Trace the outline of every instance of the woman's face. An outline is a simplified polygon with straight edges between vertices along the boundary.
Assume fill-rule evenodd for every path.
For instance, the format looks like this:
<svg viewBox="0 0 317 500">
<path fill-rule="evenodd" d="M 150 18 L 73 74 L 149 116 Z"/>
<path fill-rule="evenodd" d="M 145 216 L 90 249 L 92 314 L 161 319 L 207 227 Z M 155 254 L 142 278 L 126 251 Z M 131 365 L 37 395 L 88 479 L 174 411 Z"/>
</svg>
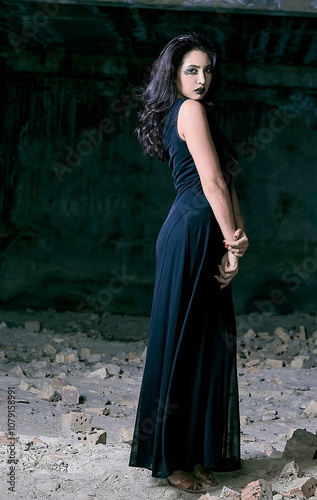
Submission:
<svg viewBox="0 0 317 500">
<path fill-rule="evenodd" d="M 212 77 L 212 66 L 210 56 L 205 52 L 198 50 L 194 50 L 185 54 L 182 62 L 177 71 L 177 76 L 175 82 L 178 94 L 178 98 L 183 97 L 195 100 L 202 100 L 209 88 Z"/>
</svg>

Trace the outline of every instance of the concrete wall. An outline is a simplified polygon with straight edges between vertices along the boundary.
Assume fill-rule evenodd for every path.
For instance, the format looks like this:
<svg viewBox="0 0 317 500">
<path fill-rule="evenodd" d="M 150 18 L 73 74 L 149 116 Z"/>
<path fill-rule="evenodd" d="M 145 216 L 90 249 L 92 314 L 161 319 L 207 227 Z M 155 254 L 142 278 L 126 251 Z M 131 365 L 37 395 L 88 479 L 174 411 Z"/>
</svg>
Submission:
<svg viewBox="0 0 317 500">
<path fill-rule="evenodd" d="M 61 309 L 108 311 L 132 314 L 149 314 L 154 276 L 154 248 L 156 236 L 173 200 L 174 193 L 169 168 L 162 163 L 142 157 L 133 132 L 136 116 L 136 86 L 142 82 L 145 67 L 149 60 L 148 52 L 126 56 L 101 55 L 97 54 L 59 53 L 54 51 L 13 53 L 4 59 L 5 78 L 1 80 L 1 100 L 5 113 L 1 128 L 1 150 L 2 166 L 0 175 L 1 241 L 0 307 L 54 307 Z M 218 106 L 222 127 L 240 152 L 240 166 L 235 180 L 251 246 L 241 264 L 241 272 L 235 280 L 234 291 L 237 312 L 266 311 L 289 312 L 295 310 L 316 311 L 313 294 L 316 289 L 317 258 L 315 208 L 317 177 L 314 145 L 316 141 L 316 70 L 309 60 L 304 68 L 299 58 L 271 65 L 272 50 L 267 46 L 267 59 L 262 59 L 253 39 L 249 60 L 239 61 L 223 56 L 223 73 L 227 83 Z M 165 22 L 172 34 L 184 32 L 185 24 L 176 26 L 174 17 L 165 11 Z M 227 43 L 234 53 L 235 46 L 228 38 Z M 244 16 L 244 26 L 248 27 L 248 16 Z M 222 28 L 230 31 L 231 23 Z M 161 40 L 156 47 L 165 45 Z M 278 53 L 278 44 L 273 48 Z"/>
</svg>

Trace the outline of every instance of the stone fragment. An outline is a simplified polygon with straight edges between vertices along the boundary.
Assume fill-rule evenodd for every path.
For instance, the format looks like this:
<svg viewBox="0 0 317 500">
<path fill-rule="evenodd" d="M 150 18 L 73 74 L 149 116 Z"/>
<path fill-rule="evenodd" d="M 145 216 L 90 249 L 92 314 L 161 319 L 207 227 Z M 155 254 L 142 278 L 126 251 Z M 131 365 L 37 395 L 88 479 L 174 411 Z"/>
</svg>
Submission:
<svg viewBox="0 0 317 500">
<path fill-rule="evenodd" d="M 61 421 L 61 429 L 63 434 L 68 434 L 71 432 L 77 433 L 78 432 L 91 432 L 92 428 L 92 415 L 79 412 L 70 412 L 66 414 L 62 414 Z"/>
<path fill-rule="evenodd" d="M 101 361 L 102 357 L 102 355 L 100 354 L 92 354 L 89 356 L 87 361 L 90 363 L 96 363 Z"/>
<path fill-rule="evenodd" d="M 40 323 L 39 321 L 31 320 L 33 321 L 30 320 L 26 321 L 25 322 L 25 329 L 28 331 L 36 332 L 40 331 Z"/>
<path fill-rule="evenodd" d="M 249 424 L 253 423 L 253 419 L 248 416 L 240 416 L 240 424 L 243 425 L 251 425 Z"/>
<path fill-rule="evenodd" d="M 295 461 L 288 462 L 290 463 L 285 464 L 281 472 L 279 477 L 281 478 L 292 479 L 296 478 L 301 477 L 301 474 L 299 466 Z"/>
<path fill-rule="evenodd" d="M 198 500 L 219 500 L 219 497 L 213 496 L 208 493 L 205 494 L 198 498 Z"/>
<path fill-rule="evenodd" d="M 253 339 L 257 337 L 257 336 L 256 332 L 252 329 L 250 328 L 243 336 L 244 339 L 252 340 Z"/>
<path fill-rule="evenodd" d="M 80 358 L 83 360 L 88 360 L 90 355 L 91 355 L 91 350 L 88 348 L 81 348 L 80 354 Z"/>
<path fill-rule="evenodd" d="M 98 429 L 93 429 L 92 431 L 88 432 L 79 432 L 74 436 L 73 437 L 78 443 L 79 444 L 88 446 L 93 445 L 102 444 L 106 444 L 106 441 L 107 435 L 106 431 Z"/>
<path fill-rule="evenodd" d="M 220 496 L 221 498 L 225 498 L 229 500 L 240 500 L 241 498 L 241 493 L 240 493 L 225 486 L 224 486 L 221 491 Z"/>
<path fill-rule="evenodd" d="M 75 404 L 76 406 L 79 402 L 79 399 L 80 395 L 78 390 L 76 387 L 69 385 L 65 385 L 62 389 L 62 400 L 64 404 L 70 405 Z"/>
<path fill-rule="evenodd" d="M 293 433 L 291 438 L 287 441 L 284 449 L 282 458 L 288 460 L 302 461 L 307 460 L 312 460 L 317 458 L 317 436 L 314 434 L 303 429 L 296 429 Z"/>
<path fill-rule="evenodd" d="M 28 390 L 32 385 L 32 384 L 24 380 L 22 380 L 19 385 L 18 387 L 22 390 L 24 391 L 28 391 Z"/>
<path fill-rule="evenodd" d="M 290 366 L 291 368 L 296 369 L 302 369 L 300 368 L 308 369 L 312 367 L 312 363 L 311 358 L 310 356 L 302 355 L 298 355 L 291 361 Z"/>
<path fill-rule="evenodd" d="M 308 498 L 312 497 L 315 493 L 317 485 L 317 481 L 314 477 L 310 477 L 310 478 L 305 477 L 300 479 L 296 479 L 291 485 L 289 491 L 291 495 L 303 496 L 308 499 Z"/>
<path fill-rule="evenodd" d="M 7 328 L 7 324 L 5 322 L 1 322 L 0 325 L 0 330 L 2 330 L 6 328 Z"/>
<path fill-rule="evenodd" d="M 48 355 L 55 355 L 57 351 L 57 349 L 53 346 L 49 344 L 48 344 L 43 348 L 43 352 Z"/>
<path fill-rule="evenodd" d="M 283 495 L 279 494 L 275 494 L 274 496 L 273 494 L 273 500 L 283 500 Z"/>
<path fill-rule="evenodd" d="M 140 357 L 142 363 L 145 363 L 147 354 L 147 346 L 146 346 L 143 352 Z"/>
<path fill-rule="evenodd" d="M 241 500 L 272 500 L 273 498 L 272 492 L 272 488 L 270 483 L 263 479 L 261 479 L 248 483 L 246 487 L 242 490 L 241 495 Z"/>
<path fill-rule="evenodd" d="M 105 367 L 108 372 L 110 376 L 119 376 L 119 373 L 120 375 L 122 371 L 120 367 L 116 365 L 112 364 L 106 364 Z"/>
<path fill-rule="evenodd" d="M 104 367 L 103 367 L 91 372 L 87 375 L 87 378 L 94 378 L 102 380 L 110 377 L 110 375 L 106 368 Z"/>
<path fill-rule="evenodd" d="M 299 325 L 299 332 L 293 337 L 296 339 L 302 340 L 303 341 L 307 341 L 306 330 L 305 326 L 301 325 L 300 327 Z"/>
<path fill-rule="evenodd" d="M 134 429 L 132 428 L 119 428 L 117 432 L 116 441 L 118 443 L 124 443 L 131 444 L 132 442 Z"/>
<path fill-rule="evenodd" d="M 77 350 L 66 349 L 66 350 L 60 352 L 56 354 L 55 361 L 57 363 L 73 363 L 78 361 L 78 357 Z"/>
<path fill-rule="evenodd" d="M 317 416 L 317 402 L 316 400 L 312 400 L 307 406 L 305 410 L 304 411 L 305 415 L 309 418 L 316 418 Z"/>
<path fill-rule="evenodd" d="M 24 371 L 22 369 L 18 364 L 17 366 L 9 370 L 8 374 L 14 377 L 24 377 L 25 375 Z"/>
<path fill-rule="evenodd" d="M 266 364 L 272 368 L 282 368 L 284 365 L 284 361 L 282 360 L 273 359 L 267 358 L 265 362 Z"/>
<path fill-rule="evenodd" d="M 277 327 L 274 332 L 274 334 L 278 336 L 284 343 L 289 343 L 291 340 L 291 338 L 289 334 L 288 334 L 286 329 L 282 327 Z"/>
<path fill-rule="evenodd" d="M 268 341 L 272 340 L 273 337 L 267 332 L 258 332 L 257 334 L 259 339 L 264 341 Z"/>
<path fill-rule="evenodd" d="M 55 393 L 55 389 L 49 382 L 45 381 L 44 381 L 38 393 L 38 396 L 42 399 L 46 400 L 51 401 L 55 400 L 56 395 Z M 59 394 L 59 398 L 60 400 L 60 396 Z M 30 391 L 28 392 L 31 392 L 31 388 Z"/>
</svg>

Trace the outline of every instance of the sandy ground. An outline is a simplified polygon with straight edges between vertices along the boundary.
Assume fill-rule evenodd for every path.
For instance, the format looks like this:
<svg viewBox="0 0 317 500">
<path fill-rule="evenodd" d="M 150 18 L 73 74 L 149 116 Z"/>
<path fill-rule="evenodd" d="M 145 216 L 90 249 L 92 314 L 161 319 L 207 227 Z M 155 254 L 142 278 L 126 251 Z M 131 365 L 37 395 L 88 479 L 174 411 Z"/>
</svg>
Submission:
<svg viewBox="0 0 317 500">
<path fill-rule="evenodd" d="M 143 370 L 148 318 L 91 314 L 59 313 L 53 310 L 40 312 L 28 311 L 0 312 L 0 444 L 1 499 L 13 498 L 27 500 L 39 499 L 88 500 L 144 500 L 200 498 L 199 496 L 180 492 L 169 487 L 166 480 L 152 478 L 150 471 L 128 467 L 131 436 Z M 243 469 L 239 472 L 216 474 L 219 485 L 206 490 L 219 497 L 223 485 L 238 490 L 251 481 L 262 478 L 271 482 L 275 494 L 285 492 L 288 483 L 278 477 L 285 462 L 281 454 L 294 429 L 305 429 L 316 435 L 317 418 L 308 418 L 304 412 L 310 402 L 317 399 L 315 333 L 317 326 L 315 317 L 297 313 L 290 316 L 259 315 L 255 317 L 244 316 L 238 317 L 239 349 L 238 373 L 240 392 L 241 438 Z M 247 352 L 248 344 L 244 336 L 251 326 L 255 332 L 266 332 L 274 338 L 275 327 L 282 326 L 293 336 L 304 325 L 307 337 L 298 351 L 290 349 L 291 354 L 288 359 L 284 350 L 285 367 L 271 368 L 265 364 L 265 357 L 272 357 L 273 342 L 268 343 L 257 339 L 257 352 Z M 78 411 L 91 414 L 93 428 L 106 430 L 107 444 L 87 445 L 77 434 L 62 435 L 61 415 L 70 411 Z M 15 400 L 14 429 L 18 439 L 15 445 L 15 493 L 8 491 L 8 448 L 5 437 L 8 427 L 8 388 L 14 388 Z M 59 396 L 63 383 L 75 386 L 80 392 L 79 404 L 66 404 Z M 299 354 L 312 356 L 311 368 L 295 369 L 290 367 L 290 361 Z M 305 475 L 317 477 L 317 460 L 305 461 L 296 459 Z M 54 383 L 57 392 L 51 401 L 43 399 L 38 392 L 48 383 Z M 103 379 L 88 376 L 91 372 L 106 366 L 111 377 Z M 40 331 L 29 331 L 24 328 L 25 321 L 40 321 Z M 74 354 L 75 362 L 56 362 L 56 354 Z M 90 349 L 91 359 L 83 359 L 81 348 Z M 48 345 L 54 348 L 51 353 L 46 353 Z"/>
</svg>

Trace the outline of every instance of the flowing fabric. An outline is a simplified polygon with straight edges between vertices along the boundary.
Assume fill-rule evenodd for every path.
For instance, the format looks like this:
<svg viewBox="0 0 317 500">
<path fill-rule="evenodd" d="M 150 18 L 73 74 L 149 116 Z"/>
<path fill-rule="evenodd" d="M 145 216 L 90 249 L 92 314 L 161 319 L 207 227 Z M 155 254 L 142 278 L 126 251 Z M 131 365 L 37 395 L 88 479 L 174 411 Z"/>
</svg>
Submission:
<svg viewBox="0 0 317 500">
<path fill-rule="evenodd" d="M 177 118 L 180 107 L 185 99 L 178 99 L 166 117 L 164 131 L 164 153 L 173 175 L 177 196 L 158 236 L 156 247 L 156 275 L 150 323 L 147 355 L 136 418 L 135 428 L 129 465 L 150 469 L 154 477 L 166 477 L 177 470 L 192 471 L 194 466 L 199 463 L 216 471 L 236 470 L 241 468 L 240 451 L 239 405 L 236 366 L 236 330 L 231 285 L 222 289 L 214 276 L 219 273 L 218 266 L 224 253 L 223 236 L 209 203 L 203 193 L 198 173 L 185 141 L 180 138 L 177 131 Z M 232 173 L 237 164 L 236 152 L 211 117 L 209 123 L 225 180 L 230 188 L 232 181 Z"/>
</svg>

